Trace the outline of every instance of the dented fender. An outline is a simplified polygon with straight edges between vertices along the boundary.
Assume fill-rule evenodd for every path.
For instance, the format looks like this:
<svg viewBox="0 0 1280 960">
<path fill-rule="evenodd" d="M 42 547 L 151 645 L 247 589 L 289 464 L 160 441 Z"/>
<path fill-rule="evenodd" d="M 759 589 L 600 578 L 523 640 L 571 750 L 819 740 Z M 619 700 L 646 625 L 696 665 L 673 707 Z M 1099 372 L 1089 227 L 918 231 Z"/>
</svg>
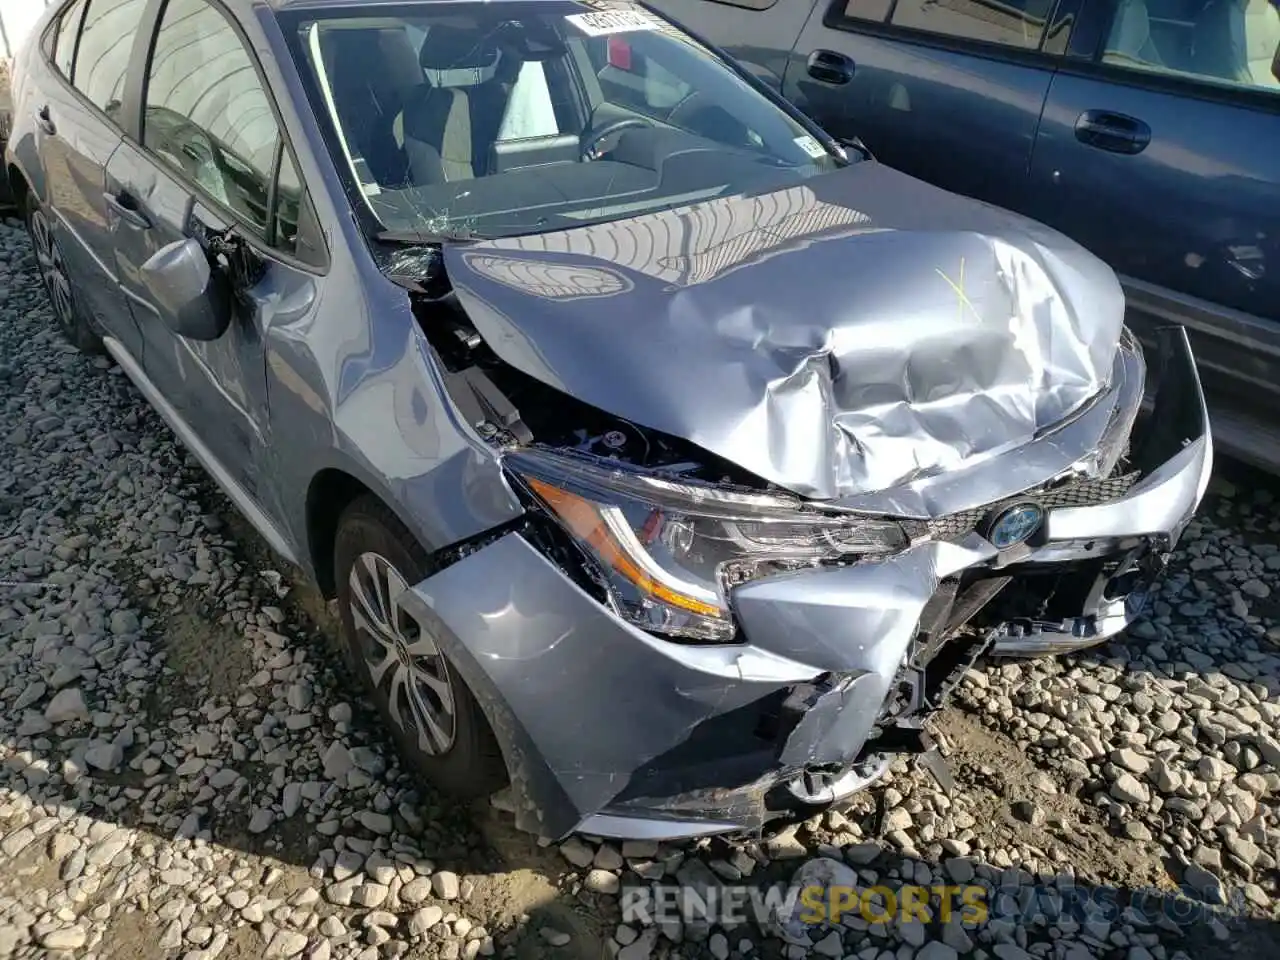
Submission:
<svg viewBox="0 0 1280 960">
<path fill-rule="evenodd" d="M 749 646 L 685 646 L 660 640 L 625 624 L 565 576 L 521 535 L 512 532 L 416 585 L 403 596 L 400 604 L 436 639 L 477 698 L 496 735 L 511 777 L 518 826 L 545 836 L 563 836 L 619 794 L 639 766 L 685 741 L 692 729 L 712 715 L 733 710 L 781 688 L 818 676 L 818 668 Z"/>
<path fill-rule="evenodd" d="M 869 571 L 849 569 L 762 581 L 736 591 L 747 642 L 725 645 L 682 644 L 664 640 L 628 625 L 572 581 L 522 535 L 513 531 L 413 586 L 399 602 L 440 645 L 477 698 L 497 738 L 511 776 L 517 826 L 546 836 L 561 837 L 624 796 L 649 796 L 646 766 L 692 743 L 700 725 L 810 683 L 821 690 L 810 711 L 804 704 L 797 723 L 748 768 L 734 766 L 737 782 L 716 784 L 727 792 L 769 784 L 809 762 L 848 762 L 867 739 L 936 581 L 955 565 L 975 562 L 974 551 L 952 544 L 926 543 Z M 708 753 L 704 761 L 712 767 L 742 759 Z M 809 639 L 807 655 L 795 641 L 794 630 Z"/>
</svg>

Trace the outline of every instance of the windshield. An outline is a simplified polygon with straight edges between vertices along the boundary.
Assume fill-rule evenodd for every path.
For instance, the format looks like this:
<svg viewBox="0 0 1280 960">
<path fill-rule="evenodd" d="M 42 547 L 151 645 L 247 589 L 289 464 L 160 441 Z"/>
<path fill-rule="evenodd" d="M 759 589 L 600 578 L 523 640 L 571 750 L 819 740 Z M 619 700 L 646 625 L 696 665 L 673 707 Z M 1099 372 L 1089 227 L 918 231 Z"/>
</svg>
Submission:
<svg viewBox="0 0 1280 960">
<path fill-rule="evenodd" d="M 304 71 L 316 113 L 332 123 L 330 150 L 390 239 L 519 235 L 632 216 L 716 197 L 786 187 L 839 166 L 844 160 L 703 46 L 644 8 L 629 2 L 427 3 L 304 11 L 286 20 L 286 32 Z"/>
</svg>

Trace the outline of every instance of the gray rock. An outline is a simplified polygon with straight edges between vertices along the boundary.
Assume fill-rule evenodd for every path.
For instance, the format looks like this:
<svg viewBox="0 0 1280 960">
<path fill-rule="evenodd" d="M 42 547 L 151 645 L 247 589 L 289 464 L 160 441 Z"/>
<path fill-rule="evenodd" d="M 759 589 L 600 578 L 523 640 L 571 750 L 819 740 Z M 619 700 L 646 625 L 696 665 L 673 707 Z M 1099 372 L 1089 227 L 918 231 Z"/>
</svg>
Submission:
<svg viewBox="0 0 1280 960">
<path fill-rule="evenodd" d="M 844 956 L 844 946 L 841 935 L 838 931 L 833 930 L 812 946 L 812 953 L 834 959 Z"/>
<path fill-rule="evenodd" d="M 372 811 L 366 810 L 360 813 L 357 818 L 365 828 L 378 835 L 387 835 L 392 832 L 393 824 L 390 816 Z"/>
<path fill-rule="evenodd" d="M 539 934 L 546 943 L 553 947 L 561 947 L 566 945 L 570 942 L 571 938 L 569 934 L 549 926 L 544 926 L 539 929 Z"/>
<path fill-rule="evenodd" d="M 108 772 L 116 770 L 124 761 L 124 750 L 117 742 L 107 742 L 97 741 L 85 751 L 84 759 L 88 765 L 100 771 Z"/>
<path fill-rule="evenodd" d="M 432 888 L 436 896 L 444 900 L 453 900 L 458 898 L 460 891 L 460 884 L 459 879 L 455 873 L 446 870 L 434 873 L 431 878 Z"/>
<path fill-rule="evenodd" d="M 80 926 L 70 926 L 51 931 L 43 935 L 40 939 L 40 945 L 49 950 L 59 951 L 74 950 L 81 948 L 88 942 L 88 932 Z"/>
<path fill-rule="evenodd" d="M 323 758 L 322 763 L 324 774 L 327 778 L 341 784 L 345 783 L 349 774 L 356 767 L 349 751 L 340 741 L 334 741 L 327 750 Z"/>
<path fill-rule="evenodd" d="M 355 888 L 351 898 L 352 902 L 357 905 L 370 908 L 378 907 L 386 900 L 389 893 L 389 887 L 378 883 L 366 882 Z"/>
<path fill-rule="evenodd" d="M 559 851 L 562 857 L 572 865 L 576 867 L 583 868 L 590 866 L 593 862 L 595 854 L 594 850 L 580 838 L 574 836 L 567 839 L 559 845 Z"/>
<path fill-rule="evenodd" d="M 79 687 L 61 689 L 49 700 L 44 712 L 44 718 L 51 723 L 56 724 L 76 720 L 83 720 L 89 718 L 89 711 Z"/>
<path fill-rule="evenodd" d="M 298 932 L 280 928 L 270 940 L 266 950 L 266 956 L 270 958 L 288 958 L 300 955 L 307 946 L 308 940 L 306 935 Z"/>
<path fill-rule="evenodd" d="M 418 910 L 411 915 L 408 924 L 408 931 L 415 936 L 421 936 L 442 921 L 444 914 L 443 909 L 436 905 L 428 905 Z"/>
<path fill-rule="evenodd" d="M 1148 788 L 1128 772 L 1121 772 L 1111 786 L 1110 791 L 1111 795 L 1122 802 L 1132 805 L 1144 805 L 1150 802 L 1150 792 Z"/>
<path fill-rule="evenodd" d="M 620 889 L 620 879 L 616 874 L 602 869 L 593 869 L 588 872 L 584 881 L 584 887 L 595 894 L 612 896 L 617 895 Z"/>
</svg>

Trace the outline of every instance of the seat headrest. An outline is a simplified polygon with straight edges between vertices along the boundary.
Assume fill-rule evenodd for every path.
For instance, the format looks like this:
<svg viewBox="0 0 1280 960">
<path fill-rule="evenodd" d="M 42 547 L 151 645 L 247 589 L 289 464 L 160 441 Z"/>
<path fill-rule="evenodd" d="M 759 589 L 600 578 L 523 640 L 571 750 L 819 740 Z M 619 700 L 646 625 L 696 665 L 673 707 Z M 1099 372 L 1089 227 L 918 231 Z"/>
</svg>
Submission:
<svg viewBox="0 0 1280 960">
<path fill-rule="evenodd" d="M 419 54 L 419 61 L 422 68 L 435 71 L 448 71 L 492 67 L 498 55 L 498 48 L 490 35 L 490 31 L 438 24 L 429 28 Z"/>
<path fill-rule="evenodd" d="M 1140 0 L 1129 0 L 1121 6 L 1109 46 L 1114 51 L 1132 56 L 1138 57 L 1150 38 L 1150 21 L 1146 4 Z"/>
</svg>

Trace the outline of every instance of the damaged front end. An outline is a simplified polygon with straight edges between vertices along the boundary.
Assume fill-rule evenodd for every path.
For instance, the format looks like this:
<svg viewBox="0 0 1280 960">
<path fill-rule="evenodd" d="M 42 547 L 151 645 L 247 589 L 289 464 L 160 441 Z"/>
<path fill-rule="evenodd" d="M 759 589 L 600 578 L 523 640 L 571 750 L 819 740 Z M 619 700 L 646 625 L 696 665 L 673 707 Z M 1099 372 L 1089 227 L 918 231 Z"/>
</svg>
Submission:
<svg viewBox="0 0 1280 960">
<path fill-rule="evenodd" d="M 1168 330 L 1159 364 L 1155 414 L 1134 431 L 1147 371 L 1137 341 L 1123 335 L 1104 389 L 1064 420 L 1015 446 L 951 470 L 909 476 L 891 486 L 820 500 L 783 488 L 689 440 L 608 413 L 503 359 L 470 318 L 485 306 L 457 298 L 438 253 L 431 253 L 408 283 L 417 316 L 459 416 L 487 441 L 526 511 L 521 519 L 461 549 L 401 599 L 405 610 L 439 643 L 482 706 L 505 755 L 519 827 L 554 838 L 575 830 L 605 836 L 661 839 L 760 829 L 773 820 L 806 816 L 876 781 L 895 755 L 921 754 L 943 780 L 925 725 L 979 656 L 1057 653 L 1099 643 L 1126 627 L 1139 612 L 1206 487 L 1213 457 L 1207 417 L 1185 333 Z"/>
</svg>

